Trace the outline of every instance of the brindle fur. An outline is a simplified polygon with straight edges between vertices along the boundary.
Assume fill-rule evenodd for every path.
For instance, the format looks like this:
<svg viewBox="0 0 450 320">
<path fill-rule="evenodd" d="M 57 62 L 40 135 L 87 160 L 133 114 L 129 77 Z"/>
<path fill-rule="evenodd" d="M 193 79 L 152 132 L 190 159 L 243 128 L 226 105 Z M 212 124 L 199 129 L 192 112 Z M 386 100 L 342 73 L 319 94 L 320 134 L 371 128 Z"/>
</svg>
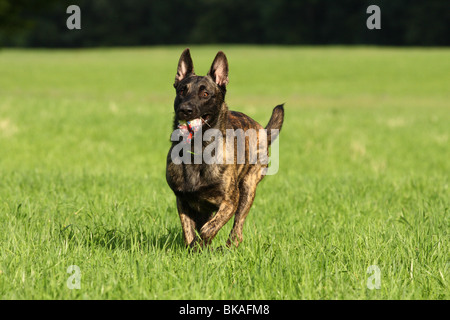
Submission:
<svg viewBox="0 0 450 320">
<path fill-rule="evenodd" d="M 257 185 L 263 178 L 262 171 L 267 165 L 259 163 L 249 165 L 249 138 L 245 139 L 245 164 L 238 164 L 237 157 L 237 142 L 234 143 L 234 150 L 227 150 L 226 135 L 226 129 L 255 129 L 259 140 L 259 129 L 264 129 L 261 125 L 243 113 L 228 110 L 225 100 L 226 86 L 228 82 L 228 63 L 225 54 L 221 51 L 216 55 L 209 72 L 206 76 L 199 76 L 195 75 L 189 49 L 185 49 L 180 58 L 174 85 L 177 93 L 174 104 L 175 114 L 173 127 L 176 131 L 179 120 L 192 120 L 201 116 L 208 119 L 208 125 L 203 124 L 202 131 L 212 128 L 219 129 L 223 136 L 224 148 L 224 158 L 227 152 L 234 152 L 234 164 L 193 164 L 173 164 L 171 157 L 172 148 L 180 142 L 173 142 L 168 154 L 167 161 L 166 180 L 176 196 L 177 207 L 183 230 L 185 245 L 192 247 L 202 247 L 209 244 L 219 231 L 230 219 L 234 215 L 234 223 L 227 242 L 227 247 L 235 244 L 236 248 L 243 239 L 242 235 L 243 225 L 254 200 Z M 266 128 L 268 133 L 266 144 L 262 139 L 261 147 L 257 150 L 258 154 L 262 152 L 267 153 L 270 142 L 270 129 L 276 129 L 281 130 L 284 116 L 283 104 L 274 108 L 271 118 Z M 203 150 L 209 142 L 202 142 Z M 208 93 L 207 97 L 203 96 L 204 92 Z M 191 145 L 194 145 L 195 135 Z"/>
</svg>

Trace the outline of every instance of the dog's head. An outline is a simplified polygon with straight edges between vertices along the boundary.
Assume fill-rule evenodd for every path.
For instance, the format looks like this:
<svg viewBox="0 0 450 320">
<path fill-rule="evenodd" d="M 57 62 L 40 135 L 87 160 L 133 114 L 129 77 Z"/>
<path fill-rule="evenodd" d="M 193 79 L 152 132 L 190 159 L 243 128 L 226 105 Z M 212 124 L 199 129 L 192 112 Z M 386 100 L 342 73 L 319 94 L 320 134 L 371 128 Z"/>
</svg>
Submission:
<svg viewBox="0 0 450 320">
<path fill-rule="evenodd" d="M 205 76 L 197 76 L 194 72 L 193 62 L 190 53 L 189 49 L 185 49 L 180 57 L 176 76 L 174 86 L 176 90 L 176 96 L 174 104 L 175 114 L 175 122 L 195 121 L 203 125 L 206 124 L 210 127 L 214 126 L 218 118 L 224 102 L 226 90 L 226 86 L 228 83 L 228 63 L 225 54 L 221 51 L 218 52 L 207 75 Z"/>
</svg>

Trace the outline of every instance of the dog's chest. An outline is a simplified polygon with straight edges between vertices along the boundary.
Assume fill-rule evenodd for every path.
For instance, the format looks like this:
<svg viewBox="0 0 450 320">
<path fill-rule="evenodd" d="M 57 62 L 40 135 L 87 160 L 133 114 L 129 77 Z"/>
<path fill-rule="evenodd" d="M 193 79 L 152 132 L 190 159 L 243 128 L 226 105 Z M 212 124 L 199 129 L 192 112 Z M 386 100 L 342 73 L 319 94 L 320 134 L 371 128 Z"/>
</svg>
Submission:
<svg viewBox="0 0 450 320">
<path fill-rule="evenodd" d="M 168 182 L 175 193 L 196 193 L 202 191 L 207 191 L 208 189 L 218 185 L 221 181 L 220 174 L 220 169 L 218 165 L 188 164 L 181 164 L 177 165 L 171 162 L 167 166 L 168 178 Z"/>
<path fill-rule="evenodd" d="M 169 162 L 167 169 L 167 180 L 171 188 L 177 196 L 187 201 L 192 209 L 200 212 L 217 210 L 223 199 L 223 190 L 222 181 L 220 178 L 220 170 L 217 166 L 213 165 L 204 166 L 183 164 L 177 165 Z"/>
</svg>

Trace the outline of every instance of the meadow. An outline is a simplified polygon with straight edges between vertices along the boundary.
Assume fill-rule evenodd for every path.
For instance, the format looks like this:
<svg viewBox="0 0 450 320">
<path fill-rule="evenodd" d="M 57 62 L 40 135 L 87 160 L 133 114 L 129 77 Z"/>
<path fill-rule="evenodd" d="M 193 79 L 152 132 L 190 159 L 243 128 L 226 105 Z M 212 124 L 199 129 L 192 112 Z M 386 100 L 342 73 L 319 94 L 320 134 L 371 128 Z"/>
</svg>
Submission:
<svg viewBox="0 0 450 320">
<path fill-rule="evenodd" d="M 165 180 L 165 167 L 173 116 L 174 80 L 178 59 L 184 47 L 170 47 L 67 50 L 22 50 L 4 49 L 0 51 L 0 299 L 419 299 L 449 299 L 450 263 L 449 256 L 450 90 L 450 49 L 428 48 L 220 46 L 191 46 L 196 74 L 205 75 L 217 51 L 224 50 L 230 63 L 230 82 L 226 99 L 230 109 L 244 112 L 265 126 L 275 105 L 285 102 L 285 122 L 280 137 L 280 166 L 276 175 L 266 177 L 259 186 L 254 204 L 244 226 L 244 241 L 238 249 L 206 251 L 194 254 L 185 249 L 174 197 Z M 369 266 L 378 266 L 381 283 L 378 290 L 368 288 Z M 73 274 L 66 271 L 73 264 L 80 269 L 80 289 L 69 289 L 67 281 Z M 213 241 L 213 247 L 224 245 L 232 224 L 231 220 Z"/>
</svg>

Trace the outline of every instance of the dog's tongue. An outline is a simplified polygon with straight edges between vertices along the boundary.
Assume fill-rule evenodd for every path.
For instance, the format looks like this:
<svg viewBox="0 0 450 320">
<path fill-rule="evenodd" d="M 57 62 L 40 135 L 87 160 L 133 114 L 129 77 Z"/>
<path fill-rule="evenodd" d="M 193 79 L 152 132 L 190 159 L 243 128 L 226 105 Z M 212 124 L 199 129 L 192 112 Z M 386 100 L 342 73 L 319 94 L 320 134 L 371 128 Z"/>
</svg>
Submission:
<svg viewBox="0 0 450 320">
<path fill-rule="evenodd" d="M 202 126 L 202 120 L 199 118 L 188 121 L 180 120 L 178 126 L 178 128 L 182 131 L 183 135 L 187 135 L 187 141 L 190 142 L 194 133 L 200 130 Z"/>
</svg>

